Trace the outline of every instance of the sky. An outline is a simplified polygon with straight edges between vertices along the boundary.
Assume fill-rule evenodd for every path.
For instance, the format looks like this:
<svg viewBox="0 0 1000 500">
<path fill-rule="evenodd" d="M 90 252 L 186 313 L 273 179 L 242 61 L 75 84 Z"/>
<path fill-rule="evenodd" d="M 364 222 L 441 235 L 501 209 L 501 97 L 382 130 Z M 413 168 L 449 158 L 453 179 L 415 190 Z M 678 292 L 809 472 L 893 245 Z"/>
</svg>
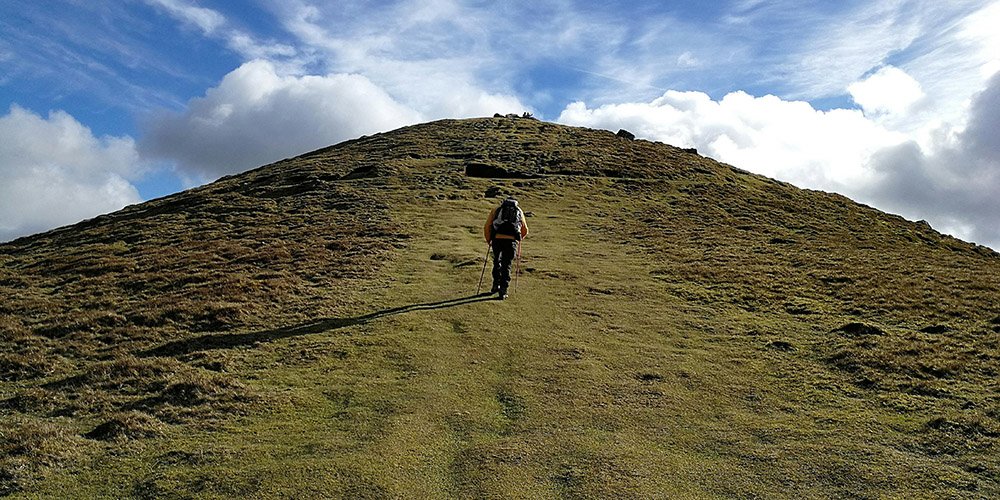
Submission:
<svg viewBox="0 0 1000 500">
<path fill-rule="evenodd" d="M 0 242 L 69 224 L 348 139 L 427 121 L 529 111 L 544 120 L 616 131 L 623 127 L 641 138 L 696 149 L 706 156 L 805 188 L 837 192 L 887 212 L 929 222 L 936 230 L 1000 250 L 1000 29 L 1000 0 L 915 0 L 535 1 L 103 0 L 0 0 Z"/>
</svg>

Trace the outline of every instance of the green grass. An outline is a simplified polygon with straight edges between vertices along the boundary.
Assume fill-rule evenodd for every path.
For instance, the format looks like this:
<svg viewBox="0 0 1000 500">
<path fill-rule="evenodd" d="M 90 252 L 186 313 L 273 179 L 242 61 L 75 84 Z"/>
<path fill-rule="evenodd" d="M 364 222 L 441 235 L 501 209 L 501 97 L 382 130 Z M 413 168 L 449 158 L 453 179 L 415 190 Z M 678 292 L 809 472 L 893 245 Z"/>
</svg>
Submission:
<svg viewBox="0 0 1000 500">
<path fill-rule="evenodd" d="M 489 119 L 438 122 L 363 139 L 228 179 L 190 194 L 126 210 L 124 215 L 6 245 L 0 253 L 0 283 L 10 295 L 0 312 L 0 420 L 0 491 L 42 497 L 538 497 L 988 497 L 1000 494 L 1000 404 L 995 372 L 1000 351 L 1000 313 L 994 304 L 1000 281 L 997 255 L 833 195 L 798 190 L 664 146 L 528 120 Z M 506 303 L 473 297 L 482 267 L 482 219 L 496 200 L 482 195 L 491 186 L 517 195 L 531 216 L 516 291 Z M 495 179 L 467 177 L 463 168 L 477 161 L 539 178 Z"/>
</svg>

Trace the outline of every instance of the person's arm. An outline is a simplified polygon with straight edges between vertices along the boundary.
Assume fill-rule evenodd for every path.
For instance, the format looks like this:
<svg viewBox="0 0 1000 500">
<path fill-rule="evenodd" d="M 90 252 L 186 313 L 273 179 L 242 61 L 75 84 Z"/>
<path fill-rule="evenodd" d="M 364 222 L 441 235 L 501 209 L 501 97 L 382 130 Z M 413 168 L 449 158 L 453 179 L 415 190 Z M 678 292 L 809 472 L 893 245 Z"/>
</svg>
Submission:
<svg viewBox="0 0 1000 500">
<path fill-rule="evenodd" d="M 522 239 L 526 237 L 528 234 L 528 227 L 526 222 L 526 218 L 522 210 L 521 217 L 521 222 L 522 222 L 520 231 L 521 237 Z"/>
<path fill-rule="evenodd" d="M 492 225 L 495 214 L 495 208 L 490 211 L 490 212 L 485 224 L 483 232 L 484 238 L 487 243 L 491 242 Z"/>
</svg>

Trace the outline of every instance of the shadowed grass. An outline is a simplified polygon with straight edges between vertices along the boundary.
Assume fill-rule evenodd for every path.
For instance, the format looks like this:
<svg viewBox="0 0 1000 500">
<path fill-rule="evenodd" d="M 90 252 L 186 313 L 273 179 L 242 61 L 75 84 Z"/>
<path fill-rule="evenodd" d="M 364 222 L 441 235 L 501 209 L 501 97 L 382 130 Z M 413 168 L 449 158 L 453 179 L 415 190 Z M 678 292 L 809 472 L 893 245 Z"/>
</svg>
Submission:
<svg viewBox="0 0 1000 500">
<path fill-rule="evenodd" d="M 474 303 L 494 299 L 493 294 L 479 294 L 454 299 L 396 307 L 360 316 L 348 318 L 329 318 L 290 327 L 257 332 L 238 334 L 210 334 L 180 341 L 170 342 L 145 352 L 145 356 L 178 356 L 197 351 L 246 347 L 291 337 L 321 333 L 346 327 L 358 325 L 389 316 L 407 313 L 413 311 L 432 310 Z"/>
</svg>

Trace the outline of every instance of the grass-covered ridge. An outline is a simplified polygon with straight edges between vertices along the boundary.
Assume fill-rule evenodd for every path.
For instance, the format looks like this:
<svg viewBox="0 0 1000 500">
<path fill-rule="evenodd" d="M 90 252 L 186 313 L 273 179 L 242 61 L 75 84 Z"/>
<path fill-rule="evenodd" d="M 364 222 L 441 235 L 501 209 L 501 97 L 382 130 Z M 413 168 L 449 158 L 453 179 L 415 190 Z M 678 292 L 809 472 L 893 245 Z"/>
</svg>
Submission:
<svg viewBox="0 0 1000 500">
<path fill-rule="evenodd" d="M 357 139 L 69 227 L 0 246 L 0 492 L 41 496 L 610 497 L 995 496 L 1000 493 L 1000 404 L 996 371 L 1000 355 L 1000 261 L 995 253 L 827 193 L 800 190 L 670 146 L 526 119 L 445 120 Z M 516 194 L 531 217 L 517 289 L 508 303 L 473 297 L 485 250 L 480 228 L 497 192 Z"/>
</svg>

